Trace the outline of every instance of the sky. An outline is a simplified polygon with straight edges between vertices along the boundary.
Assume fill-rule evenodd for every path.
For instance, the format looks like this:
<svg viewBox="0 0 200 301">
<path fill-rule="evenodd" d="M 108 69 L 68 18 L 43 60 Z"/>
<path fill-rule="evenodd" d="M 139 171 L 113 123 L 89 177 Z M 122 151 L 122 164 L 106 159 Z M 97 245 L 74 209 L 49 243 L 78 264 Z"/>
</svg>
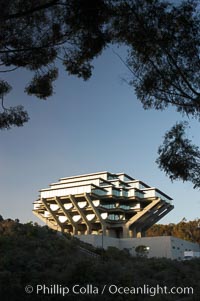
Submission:
<svg viewBox="0 0 200 301">
<path fill-rule="evenodd" d="M 124 79 L 130 79 L 130 73 L 114 53 L 111 46 L 98 58 L 94 62 L 93 76 L 86 82 L 73 76 L 68 76 L 64 70 L 60 71 L 59 77 L 54 86 L 54 95 L 46 101 L 25 95 L 24 88 L 32 76 L 29 72 L 21 70 L 6 75 L 8 80 L 13 86 L 13 90 L 7 97 L 5 105 L 9 106 L 22 104 L 29 113 L 30 121 L 22 127 L 9 130 L 0 131 L 1 146 L 0 151 L 0 214 L 5 218 L 19 219 L 23 223 L 31 221 L 40 223 L 39 219 L 32 214 L 33 203 L 38 197 L 40 189 L 47 188 L 50 183 L 55 182 L 62 177 L 105 171 L 116 173 L 124 172 L 136 179 L 141 180 L 151 186 L 156 187 L 173 198 L 174 209 L 158 223 L 177 223 L 185 217 L 189 221 L 200 217 L 200 195 L 198 190 L 194 190 L 191 183 L 184 183 L 177 181 L 172 183 L 158 167 L 155 162 L 157 155 L 158 146 L 162 143 L 164 134 L 178 121 L 182 120 L 182 116 L 170 108 L 162 112 L 153 110 L 144 110 L 141 104 L 134 94 L 133 88 L 128 85 Z M 194 120 L 190 120 L 191 127 L 188 131 L 188 136 L 199 146 L 199 123 Z M 124 57 L 125 50 L 116 50 Z"/>
</svg>

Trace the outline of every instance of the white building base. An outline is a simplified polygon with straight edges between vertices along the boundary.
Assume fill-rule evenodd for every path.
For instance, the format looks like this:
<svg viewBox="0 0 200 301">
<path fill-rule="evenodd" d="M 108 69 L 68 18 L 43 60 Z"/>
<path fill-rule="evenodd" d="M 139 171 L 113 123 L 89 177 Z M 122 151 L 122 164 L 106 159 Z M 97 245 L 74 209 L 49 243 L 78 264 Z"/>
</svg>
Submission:
<svg viewBox="0 0 200 301">
<path fill-rule="evenodd" d="M 199 252 L 200 250 L 200 246 L 196 243 L 189 242 L 172 236 L 146 237 L 136 238 L 115 238 L 106 236 L 96 235 L 76 235 L 75 237 L 79 238 L 82 241 L 90 244 L 95 247 L 107 249 L 110 245 L 111 246 L 115 247 L 121 250 L 125 249 L 129 250 L 131 255 L 136 256 L 136 252 L 135 251 L 136 247 L 141 245 L 148 247 L 148 252 L 147 257 L 151 258 L 153 257 L 162 258 L 166 258 L 182 260 L 184 259 L 184 252 L 188 251 Z"/>
</svg>

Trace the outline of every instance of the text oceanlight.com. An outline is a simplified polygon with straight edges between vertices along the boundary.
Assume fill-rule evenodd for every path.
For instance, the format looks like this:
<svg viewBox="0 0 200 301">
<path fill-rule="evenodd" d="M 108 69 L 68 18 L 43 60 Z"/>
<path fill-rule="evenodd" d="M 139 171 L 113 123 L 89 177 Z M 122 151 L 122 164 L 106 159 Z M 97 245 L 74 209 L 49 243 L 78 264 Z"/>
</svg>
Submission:
<svg viewBox="0 0 200 301">
<path fill-rule="evenodd" d="M 38 295 L 60 295 L 64 297 L 68 295 L 101 295 L 105 294 L 114 295 L 148 295 L 152 297 L 159 294 L 164 295 L 172 294 L 173 295 L 191 295 L 194 293 L 192 287 L 170 287 L 157 285 L 155 286 L 151 286 L 147 284 L 140 286 L 133 286 L 129 287 L 112 284 L 106 284 L 101 286 L 97 286 L 92 284 L 81 285 L 79 284 L 75 284 L 71 287 L 58 284 L 47 285 L 43 284 L 39 284 L 35 286 L 29 285 L 25 286 L 25 291 L 28 295 L 34 293 Z"/>
</svg>

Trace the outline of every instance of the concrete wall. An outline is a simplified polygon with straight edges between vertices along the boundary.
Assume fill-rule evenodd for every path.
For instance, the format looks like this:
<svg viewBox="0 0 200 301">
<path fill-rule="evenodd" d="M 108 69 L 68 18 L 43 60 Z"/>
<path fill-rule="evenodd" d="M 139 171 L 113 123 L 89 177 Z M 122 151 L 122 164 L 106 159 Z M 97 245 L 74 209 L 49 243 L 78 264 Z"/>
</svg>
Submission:
<svg viewBox="0 0 200 301">
<path fill-rule="evenodd" d="M 140 245 L 143 245 L 149 248 L 148 256 L 149 258 L 153 257 L 162 258 L 162 257 L 174 259 L 179 259 L 179 260 L 184 258 L 184 251 L 193 251 L 197 252 L 200 251 L 200 248 L 198 244 L 190 242 L 170 236 L 151 237 L 131 238 L 121 238 L 123 239 L 109 237 L 100 235 L 76 235 L 76 237 L 83 241 L 93 245 L 93 246 L 106 249 L 110 246 L 112 246 L 122 250 L 124 249 L 128 249 L 131 255 L 136 256 L 135 248 Z"/>
<path fill-rule="evenodd" d="M 179 259 L 183 259 L 184 257 L 184 251 L 192 251 L 199 252 L 200 250 L 200 246 L 197 244 L 187 241 L 173 237 L 171 237 L 171 246 L 172 258 L 175 259 L 175 258 Z"/>
<path fill-rule="evenodd" d="M 166 237 L 162 236 L 164 237 L 146 237 L 127 239 L 121 239 L 120 242 L 120 249 L 124 249 L 125 248 L 129 249 L 130 254 L 131 254 L 136 257 L 136 253 L 135 250 L 137 246 L 143 245 L 149 248 L 148 258 L 149 257 L 161 257 L 170 258 L 172 257 L 171 250 L 171 244 L 170 237 Z"/>
<path fill-rule="evenodd" d="M 99 235 L 76 235 L 74 236 L 78 238 L 82 241 L 93 245 L 94 247 L 107 249 L 109 246 L 113 246 L 117 248 L 119 248 L 119 240 L 120 239 L 111 237 Z"/>
</svg>

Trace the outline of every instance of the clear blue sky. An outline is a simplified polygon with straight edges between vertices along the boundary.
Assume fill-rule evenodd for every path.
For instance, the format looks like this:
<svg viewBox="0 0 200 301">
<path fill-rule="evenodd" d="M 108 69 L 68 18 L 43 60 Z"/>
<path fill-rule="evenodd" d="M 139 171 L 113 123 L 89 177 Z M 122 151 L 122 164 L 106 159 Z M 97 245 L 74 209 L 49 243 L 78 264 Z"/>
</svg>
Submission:
<svg viewBox="0 0 200 301">
<path fill-rule="evenodd" d="M 134 95 L 134 90 L 125 83 L 121 78 L 130 78 L 128 71 L 110 48 L 100 57 L 96 60 L 92 78 L 87 82 L 67 75 L 64 71 L 60 72 L 59 79 L 55 82 L 55 95 L 46 101 L 26 96 L 23 92 L 25 84 L 30 77 L 29 72 L 19 71 L 7 76 L 13 84 L 14 88 L 7 100 L 7 105 L 23 104 L 30 114 L 30 121 L 24 127 L 0 132 L 1 141 L 0 158 L 0 186 L 1 190 L 0 213 L 5 218 L 19 218 L 21 222 L 39 221 L 32 213 L 32 203 L 38 196 L 38 190 L 63 177 L 99 171 L 124 172 L 151 185 L 160 189 L 172 197 L 175 209 L 159 222 L 162 223 L 177 223 L 184 217 L 189 220 L 199 218 L 200 206 L 200 196 L 198 190 L 193 190 L 191 183 L 171 182 L 157 166 L 155 162 L 157 155 L 157 148 L 161 144 L 165 131 L 171 127 L 176 121 L 182 119 L 180 115 L 171 109 L 162 112 L 151 110 L 145 111 Z M 192 121 L 190 130 L 188 134 L 199 146 L 199 125 L 198 121 Z"/>
</svg>

